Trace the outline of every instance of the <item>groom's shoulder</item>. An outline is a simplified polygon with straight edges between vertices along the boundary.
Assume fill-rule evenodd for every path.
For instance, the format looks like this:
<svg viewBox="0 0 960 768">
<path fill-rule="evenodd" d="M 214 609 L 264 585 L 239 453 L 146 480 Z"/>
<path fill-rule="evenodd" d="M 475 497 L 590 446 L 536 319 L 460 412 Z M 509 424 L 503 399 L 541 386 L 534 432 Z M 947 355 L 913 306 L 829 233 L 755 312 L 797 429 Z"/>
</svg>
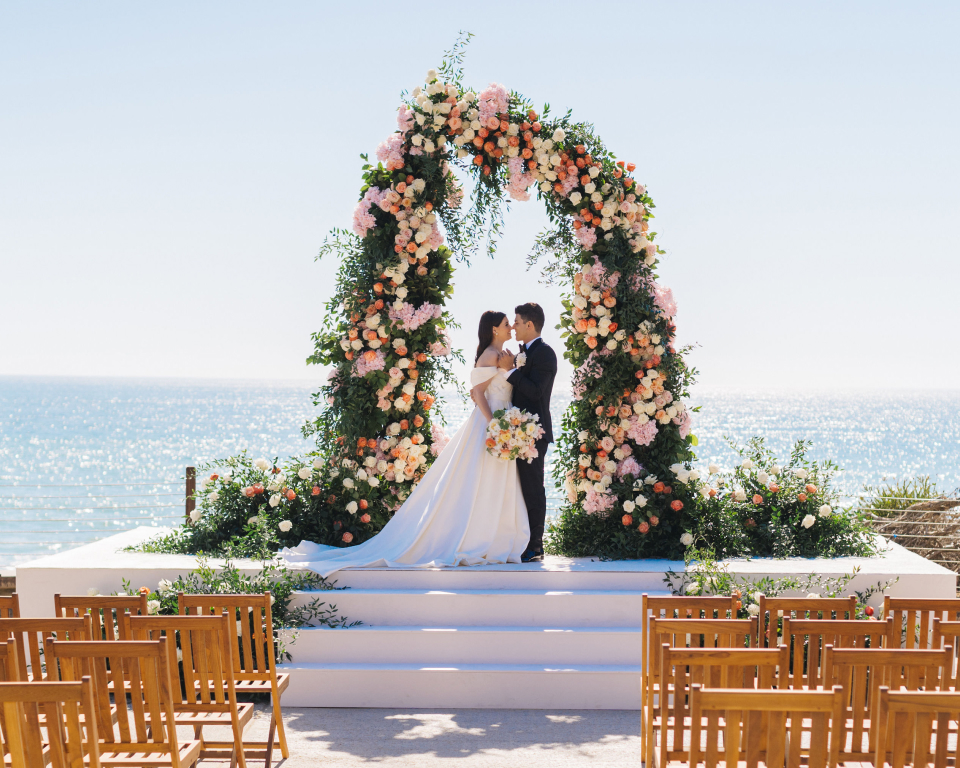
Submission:
<svg viewBox="0 0 960 768">
<path fill-rule="evenodd" d="M 537 345 L 536 351 L 543 356 L 554 360 L 558 359 L 556 353 L 551 346 L 541 339 L 541 343 Z"/>
</svg>

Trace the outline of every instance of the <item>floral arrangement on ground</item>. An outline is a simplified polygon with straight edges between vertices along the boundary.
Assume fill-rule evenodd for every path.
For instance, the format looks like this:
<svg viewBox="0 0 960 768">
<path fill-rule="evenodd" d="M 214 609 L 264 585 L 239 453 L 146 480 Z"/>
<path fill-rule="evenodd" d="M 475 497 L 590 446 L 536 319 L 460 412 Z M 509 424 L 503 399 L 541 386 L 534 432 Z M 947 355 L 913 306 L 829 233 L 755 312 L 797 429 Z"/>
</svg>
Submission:
<svg viewBox="0 0 960 768">
<path fill-rule="evenodd" d="M 797 490 L 801 469 L 816 483 L 824 468 L 801 466 L 802 454 L 782 472 L 757 458 L 759 470 L 700 478 L 693 464 L 692 411 L 684 404 L 694 373 L 674 344 L 676 304 L 670 290 L 656 282 L 661 251 L 651 228 L 654 201 L 634 176 L 635 164 L 617 160 L 587 123 L 550 115 L 549 105 L 538 111 L 525 96 L 494 83 L 477 93 L 463 85 L 464 36 L 399 106 L 396 130 L 377 149 L 377 165 L 366 161 L 352 231 L 335 230 L 318 255 L 339 259 L 338 281 L 309 362 L 331 367 L 327 383 L 314 395 L 320 414 L 303 429 L 318 442 L 316 453 L 283 461 L 237 456 L 207 467 L 196 510 L 189 524 L 146 548 L 252 556 L 306 540 L 340 546 L 354 545 L 375 536 L 400 506 L 448 441 L 435 408 L 441 387 L 453 383 L 450 329 L 455 325 L 444 304 L 452 292 L 453 258 L 468 261 L 483 240 L 492 254 L 502 227 L 504 205 L 536 196 L 544 205 L 552 226 L 536 239 L 528 262 L 544 261 L 544 279 L 567 284 L 560 323 L 568 360 L 575 366 L 574 401 L 565 414 L 555 456 L 567 501 L 551 527 L 550 552 L 617 557 L 681 557 L 690 535 L 708 536 L 720 551 L 789 554 L 852 553 L 865 547 L 853 517 L 818 512 L 830 504 L 822 480 L 816 491 Z M 468 209 L 461 177 L 473 179 Z"/>
</svg>

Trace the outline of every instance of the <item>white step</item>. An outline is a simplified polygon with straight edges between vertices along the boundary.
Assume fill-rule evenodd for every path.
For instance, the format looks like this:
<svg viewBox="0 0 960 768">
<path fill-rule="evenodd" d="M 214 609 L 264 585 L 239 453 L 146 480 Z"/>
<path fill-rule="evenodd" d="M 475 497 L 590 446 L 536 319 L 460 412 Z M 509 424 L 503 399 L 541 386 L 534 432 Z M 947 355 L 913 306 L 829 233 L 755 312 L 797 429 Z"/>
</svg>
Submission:
<svg viewBox="0 0 960 768">
<path fill-rule="evenodd" d="M 643 592 L 626 590 L 529 590 L 511 589 L 495 590 L 473 589 L 442 590 L 392 589 L 351 589 L 341 591 L 297 592 L 292 597 L 291 606 L 304 605 L 315 597 L 330 605 L 335 605 L 337 614 L 351 621 L 358 621 L 375 626 L 527 626 L 550 627 L 634 627 L 640 623 Z"/>
<path fill-rule="evenodd" d="M 342 629 L 314 628 L 299 630 L 295 640 L 288 640 L 286 645 L 294 664 L 330 662 L 360 664 L 376 662 L 388 664 L 496 664 L 577 664 L 587 660 L 604 664 L 640 665 L 641 661 L 641 636 L 639 627 L 597 627 L 593 628 L 510 626 L 458 626 L 438 627 L 416 626 L 362 626 Z"/>
<path fill-rule="evenodd" d="M 285 706 L 419 708 L 617 709 L 640 709 L 640 669 L 633 665 L 594 665 L 380 664 L 329 663 L 325 664 L 278 664 L 278 671 L 291 673 L 291 684 L 282 697 Z"/>
</svg>

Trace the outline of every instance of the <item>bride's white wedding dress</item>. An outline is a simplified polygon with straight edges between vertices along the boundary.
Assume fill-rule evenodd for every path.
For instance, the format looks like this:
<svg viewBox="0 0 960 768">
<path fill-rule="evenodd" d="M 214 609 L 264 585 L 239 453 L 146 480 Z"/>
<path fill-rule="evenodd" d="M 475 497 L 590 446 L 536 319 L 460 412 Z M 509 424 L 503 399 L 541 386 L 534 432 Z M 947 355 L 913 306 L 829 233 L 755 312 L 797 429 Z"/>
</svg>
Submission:
<svg viewBox="0 0 960 768">
<path fill-rule="evenodd" d="M 476 407 L 395 515 L 376 537 L 354 547 L 341 548 L 303 542 L 295 548 L 282 550 L 281 557 L 290 564 L 308 568 L 325 577 L 345 567 L 430 567 L 522 562 L 520 558 L 529 541 L 529 522 L 520 486 L 515 462 L 494 458 L 485 451 L 487 421 Z M 471 387 L 491 379 L 485 394 L 492 411 L 511 406 L 512 386 L 506 380 L 504 370 L 492 367 L 478 367 L 471 372 Z"/>
</svg>

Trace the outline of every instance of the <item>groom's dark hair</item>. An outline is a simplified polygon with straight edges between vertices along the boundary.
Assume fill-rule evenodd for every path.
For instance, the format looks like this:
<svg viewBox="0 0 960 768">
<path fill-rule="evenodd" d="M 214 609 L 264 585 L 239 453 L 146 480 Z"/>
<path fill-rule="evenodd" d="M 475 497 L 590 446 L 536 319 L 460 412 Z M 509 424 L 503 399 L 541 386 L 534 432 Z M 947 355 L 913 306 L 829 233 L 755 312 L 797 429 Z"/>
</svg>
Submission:
<svg viewBox="0 0 960 768">
<path fill-rule="evenodd" d="M 534 302 L 529 302 L 515 307 L 515 314 L 519 316 L 526 322 L 532 322 L 537 332 L 541 332 L 545 322 L 545 317 L 544 312 L 541 306 Z"/>
</svg>

